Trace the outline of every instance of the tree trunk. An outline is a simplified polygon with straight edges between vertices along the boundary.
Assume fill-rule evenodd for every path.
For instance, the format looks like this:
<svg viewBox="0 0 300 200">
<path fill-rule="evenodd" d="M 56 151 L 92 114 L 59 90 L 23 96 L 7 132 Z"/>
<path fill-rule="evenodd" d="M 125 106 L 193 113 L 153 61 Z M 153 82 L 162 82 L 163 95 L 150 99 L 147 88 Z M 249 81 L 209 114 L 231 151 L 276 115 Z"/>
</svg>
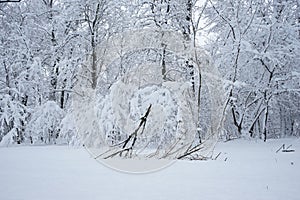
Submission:
<svg viewBox="0 0 300 200">
<path fill-rule="evenodd" d="M 267 104 L 265 111 L 264 125 L 263 132 L 263 139 L 265 143 L 267 139 L 267 130 L 268 120 L 269 110 L 268 101 Z"/>
<path fill-rule="evenodd" d="M 92 87 L 94 90 L 97 86 L 97 61 L 96 48 L 94 42 L 94 38 L 92 41 L 93 46 L 92 44 L 93 48 L 92 46 L 93 49 L 92 52 L 92 70 L 91 74 L 92 78 Z"/>
</svg>

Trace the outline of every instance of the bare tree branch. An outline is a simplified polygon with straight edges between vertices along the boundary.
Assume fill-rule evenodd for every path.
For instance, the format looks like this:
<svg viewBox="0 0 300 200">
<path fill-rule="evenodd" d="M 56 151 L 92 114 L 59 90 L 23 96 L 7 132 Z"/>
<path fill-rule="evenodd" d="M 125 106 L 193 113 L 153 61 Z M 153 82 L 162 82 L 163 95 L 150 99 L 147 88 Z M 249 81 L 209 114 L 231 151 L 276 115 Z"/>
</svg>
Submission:
<svg viewBox="0 0 300 200">
<path fill-rule="evenodd" d="M 0 0 L 0 3 L 4 3 L 17 2 L 21 2 L 21 0 Z"/>
<path fill-rule="evenodd" d="M 151 103 L 147 110 L 144 116 L 140 119 L 141 121 L 137 129 L 131 134 L 130 134 L 126 140 L 118 144 L 119 145 L 117 146 L 122 145 L 122 149 L 112 154 L 105 157 L 104 159 L 111 158 L 119 154 L 120 154 L 121 157 L 123 152 L 127 152 L 126 156 L 131 151 L 132 151 L 134 146 L 137 139 L 138 131 L 142 128 L 141 132 L 140 134 L 142 135 L 145 129 L 146 124 L 147 120 L 147 118 L 151 110 L 152 105 Z M 129 142 L 131 141 L 132 138 L 132 142 L 130 146 L 131 147 L 126 147 Z M 97 157 L 99 157 L 98 155 Z"/>
</svg>

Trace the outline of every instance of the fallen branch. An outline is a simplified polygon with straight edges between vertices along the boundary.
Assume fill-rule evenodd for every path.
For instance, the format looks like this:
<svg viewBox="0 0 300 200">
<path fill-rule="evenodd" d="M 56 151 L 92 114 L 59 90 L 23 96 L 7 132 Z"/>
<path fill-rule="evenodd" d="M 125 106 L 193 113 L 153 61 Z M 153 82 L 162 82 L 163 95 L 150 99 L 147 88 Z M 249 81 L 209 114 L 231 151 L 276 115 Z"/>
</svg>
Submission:
<svg viewBox="0 0 300 200">
<path fill-rule="evenodd" d="M 289 145 L 286 149 L 285 147 L 285 144 L 284 144 L 275 152 L 278 153 L 279 151 L 284 152 L 294 152 L 296 151 L 292 149 L 288 149 L 291 148 L 292 146 L 293 145 Z"/>
<path fill-rule="evenodd" d="M 284 149 L 285 144 L 284 144 L 281 146 L 280 147 L 276 152 L 277 153 L 282 149 Z"/>
<path fill-rule="evenodd" d="M 218 155 L 212 160 L 217 160 L 217 159 L 221 154 L 223 152 L 219 152 Z"/>
<path fill-rule="evenodd" d="M 181 159 L 190 155 L 204 148 L 203 147 L 203 146 L 198 145 L 194 147 L 193 146 L 192 150 L 189 151 L 182 155 L 177 158 L 177 159 Z"/>
<path fill-rule="evenodd" d="M 110 155 L 105 157 L 104 159 L 112 158 L 113 157 L 119 154 L 122 155 L 122 153 L 126 151 L 128 152 L 133 149 L 131 148 L 125 148 L 127 149 L 123 149 L 116 152 Z"/>
<path fill-rule="evenodd" d="M 295 150 L 291 149 L 290 150 L 286 149 L 281 151 L 284 152 L 295 152 Z"/>
<path fill-rule="evenodd" d="M 0 0 L 0 3 L 8 3 L 12 2 L 16 3 L 17 2 L 21 2 L 21 0 Z"/>
<path fill-rule="evenodd" d="M 121 157 L 123 152 L 127 152 L 128 153 L 133 150 L 133 148 L 136 142 L 139 130 L 142 128 L 140 135 L 141 133 L 142 135 L 145 129 L 146 124 L 148 115 L 149 115 L 151 110 L 152 105 L 151 103 L 147 110 L 145 114 L 140 120 L 141 120 L 139 125 L 135 131 L 129 135 L 127 139 L 122 142 L 118 143 L 117 146 L 123 145 L 121 150 L 114 153 L 110 155 L 105 157 L 104 159 L 110 158 L 115 156 L 119 154 Z M 130 146 L 131 147 L 127 147 L 127 146 L 132 139 L 132 142 Z"/>
</svg>

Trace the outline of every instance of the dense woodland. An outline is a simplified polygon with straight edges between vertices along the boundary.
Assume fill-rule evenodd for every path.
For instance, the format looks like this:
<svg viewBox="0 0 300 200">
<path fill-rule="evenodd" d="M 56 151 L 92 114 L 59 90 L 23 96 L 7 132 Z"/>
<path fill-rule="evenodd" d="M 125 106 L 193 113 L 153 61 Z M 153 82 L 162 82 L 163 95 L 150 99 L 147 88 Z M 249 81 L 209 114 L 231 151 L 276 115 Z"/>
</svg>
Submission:
<svg viewBox="0 0 300 200">
<path fill-rule="evenodd" d="M 0 0 L 0 140 L 2 145 L 19 144 L 75 144 L 100 145 L 108 141 L 112 144 L 122 141 L 123 149 L 133 138 L 132 147 L 143 143 L 135 143 L 138 134 L 151 134 L 150 143 L 158 148 L 164 145 L 174 148 L 172 141 L 181 141 L 184 136 L 187 144 L 181 143 L 181 147 L 190 146 L 184 153 L 191 154 L 202 143 L 213 135 L 223 140 L 227 140 L 244 137 L 266 140 L 270 138 L 299 137 L 300 131 L 300 0 L 91 0 L 34 0 L 6 1 Z"/>
</svg>

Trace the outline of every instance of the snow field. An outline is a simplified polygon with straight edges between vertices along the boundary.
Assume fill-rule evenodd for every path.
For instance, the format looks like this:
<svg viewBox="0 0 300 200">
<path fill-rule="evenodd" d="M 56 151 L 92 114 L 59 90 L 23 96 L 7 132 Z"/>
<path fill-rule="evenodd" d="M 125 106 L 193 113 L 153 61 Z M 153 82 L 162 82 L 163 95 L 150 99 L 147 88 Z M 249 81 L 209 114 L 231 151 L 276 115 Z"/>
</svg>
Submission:
<svg viewBox="0 0 300 200">
<path fill-rule="evenodd" d="M 270 140 L 265 143 L 258 141 L 237 140 L 218 144 L 215 150 L 215 157 L 220 151 L 221 153 L 216 160 L 202 161 L 178 161 L 166 168 L 157 172 L 138 175 L 118 172 L 107 167 L 94 160 L 84 148 L 77 149 L 65 146 L 36 146 L 30 147 L 26 146 L 6 148 L 0 148 L 0 200 L 79 200 L 84 199 L 89 200 L 98 199 L 109 200 L 130 199 L 147 200 L 157 199 L 218 200 L 298 200 L 300 196 L 300 173 L 299 169 L 300 161 L 300 139 L 282 139 L 280 140 Z M 283 143 L 287 146 L 292 145 L 291 149 L 296 152 L 276 152 Z"/>
</svg>

